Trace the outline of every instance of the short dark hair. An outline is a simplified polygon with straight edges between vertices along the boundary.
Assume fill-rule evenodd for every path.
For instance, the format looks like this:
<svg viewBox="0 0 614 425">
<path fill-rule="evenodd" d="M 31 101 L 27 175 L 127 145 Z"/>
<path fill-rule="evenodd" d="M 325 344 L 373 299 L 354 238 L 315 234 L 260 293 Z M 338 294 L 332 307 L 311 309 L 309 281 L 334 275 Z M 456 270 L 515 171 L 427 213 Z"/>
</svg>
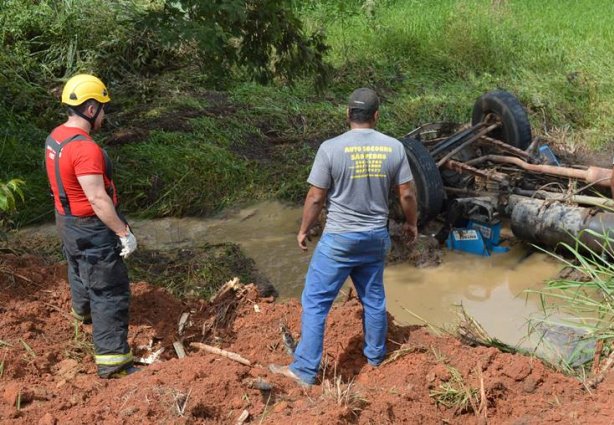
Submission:
<svg viewBox="0 0 614 425">
<path fill-rule="evenodd" d="M 368 123 L 373 121 L 375 117 L 375 113 L 378 110 L 367 110 L 351 108 L 349 111 L 349 121 L 356 123 Z"/>
<path fill-rule="evenodd" d="M 71 116 L 76 115 L 75 111 L 81 113 L 82 115 L 89 106 L 95 106 L 95 107 L 100 103 L 94 99 L 89 99 L 79 105 L 74 106 L 70 106 L 67 108 L 67 112 L 69 116 Z"/>
</svg>

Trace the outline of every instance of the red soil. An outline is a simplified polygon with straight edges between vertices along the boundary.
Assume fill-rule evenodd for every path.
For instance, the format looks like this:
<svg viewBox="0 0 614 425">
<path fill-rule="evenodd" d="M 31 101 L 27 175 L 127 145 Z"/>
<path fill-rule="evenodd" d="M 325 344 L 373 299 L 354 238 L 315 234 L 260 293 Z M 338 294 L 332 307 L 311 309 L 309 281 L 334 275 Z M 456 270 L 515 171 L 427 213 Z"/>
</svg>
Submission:
<svg viewBox="0 0 614 425">
<path fill-rule="evenodd" d="M 579 382 L 549 369 L 536 359 L 503 353 L 493 348 L 469 347 L 452 338 L 433 336 L 425 328 L 389 326 L 389 362 L 378 368 L 368 367 L 361 353 L 362 336 L 361 307 L 355 299 L 336 305 L 330 313 L 325 344 L 325 369 L 321 383 L 305 391 L 284 377 L 270 374 L 266 366 L 270 363 L 287 364 L 290 360 L 280 336 L 279 325 L 283 319 L 296 338 L 300 330 L 300 305 L 295 299 L 281 304 L 259 298 L 251 285 L 215 303 L 183 302 L 172 297 L 165 290 L 142 283 L 133 284 L 130 342 L 137 358 L 148 353 L 144 347 L 154 340 L 153 348 L 166 347 L 161 360 L 128 377 L 112 380 L 102 380 L 96 377 L 88 341 L 92 326 L 81 326 L 76 337 L 74 321 L 68 316 L 70 298 L 63 265 L 48 266 L 35 257 L 0 256 L 0 358 L 4 366 L 0 381 L 0 423 L 33 424 L 132 424 L 155 423 L 192 424 L 234 424 L 244 410 L 250 415 L 244 423 L 287 424 L 335 424 L 340 423 L 379 424 L 405 423 L 416 424 L 613 424 L 614 410 L 611 401 L 614 388 L 614 376 L 610 375 L 593 393 L 588 393 Z M 438 405 L 430 394 L 445 383 L 454 384 L 456 370 L 461 373 L 463 383 L 477 393 L 475 406 L 461 411 L 457 408 Z M 202 341 L 239 354 L 251 361 L 254 366 L 249 367 L 220 356 L 189 348 L 190 341 Z M 193 312 L 182 338 L 189 356 L 178 360 L 171 343 L 178 339 L 177 322 L 183 312 Z M 257 389 L 263 382 L 271 385 L 271 391 Z M 202 336 L 204 323 L 210 329 Z"/>
</svg>

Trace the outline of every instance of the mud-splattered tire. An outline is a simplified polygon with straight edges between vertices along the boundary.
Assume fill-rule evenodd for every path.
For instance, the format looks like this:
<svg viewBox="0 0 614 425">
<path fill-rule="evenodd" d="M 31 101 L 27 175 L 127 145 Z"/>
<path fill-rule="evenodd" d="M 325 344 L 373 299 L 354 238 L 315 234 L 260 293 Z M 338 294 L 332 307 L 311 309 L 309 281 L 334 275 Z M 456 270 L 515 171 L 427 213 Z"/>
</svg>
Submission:
<svg viewBox="0 0 614 425">
<path fill-rule="evenodd" d="M 472 124 L 475 125 L 482 121 L 489 114 L 494 114 L 500 119 L 503 125 L 502 128 L 497 129 L 490 133 L 489 136 L 507 143 L 515 147 L 525 150 L 530 144 L 532 139 L 530 123 L 527 114 L 525 110 L 516 97 L 506 91 L 496 90 L 487 93 L 478 98 L 474 105 L 472 116 Z"/>
<path fill-rule="evenodd" d="M 414 178 L 414 182 L 416 186 L 419 215 L 418 222 L 420 226 L 424 225 L 438 214 L 442 209 L 445 197 L 445 192 L 439 169 L 428 151 L 421 142 L 408 136 L 400 141 L 404 145 L 410 167 Z"/>
</svg>

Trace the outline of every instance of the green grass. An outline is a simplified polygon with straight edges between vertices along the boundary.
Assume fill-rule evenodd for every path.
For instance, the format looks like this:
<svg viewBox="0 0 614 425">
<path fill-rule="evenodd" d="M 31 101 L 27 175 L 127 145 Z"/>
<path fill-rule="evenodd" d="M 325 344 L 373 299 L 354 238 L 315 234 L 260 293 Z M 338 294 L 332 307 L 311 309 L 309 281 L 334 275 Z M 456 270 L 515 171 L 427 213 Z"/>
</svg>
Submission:
<svg viewBox="0 0 614 425">
<path fill-rule="evenodd" d="M 205 140 L 191 136 L 157 132 L 152 134 L 148 143 L 129 145 L 121 148 L 115 154 L 117 168 L 121 167 L 118 177 L 120 193 L 130 193 L 134 196 L 124 198 L 124 208 L 129 211 L 140 211 L 143 215 L 158 216 L 207 215 L 222 207 L 230 205 L 237 193 L 247 189 L 249 182 L 253 177 L 243 161 L 238 160 L 232 153 Z"/>
<path fill-rule="evenodd" d="M 479 402 L 479 390 L 468 385 L 465 381 L 461 373 L 454 367 L 447 365 L 445 366 L 450 374 L 450 379 L 429 392 L 430 397 L 434 399 L 438 405 L 442 405 L 449 409 L 455 409 L 456 412 L 461 413 L 476 411 L 476 407 Z"/>
<path fill-rule="evenodd" d="M 238 277 L 242 283 L 258 283 L 262 289 L 266 283 L 262 276 L 258 274 L 253 261 L 245 256 L 238 245 L 227 243 L 226 244 L 204 245 L 198 248 L 169 251 L 145 250 L 139 250 L 129 260 L 131 278 L 136 281 L 143 280 L 156 285 L 164 287 L 174 295 L 181 298 L 202 298 L 207 299 L 212 295 L 227 281 L 234 276 Z"/>
<path fill-rule="evenodd" d="M 610 54 L 614 36 L 610 20 L 614 5 L 599 1 L 567 2 L 563 8 L 558 1 L 507 1 L 496 7 L 486 0 L 460 1 L 377 1 L 373 16 L 358 8 L 352 13 L 335 13 L 339 8 L 332 3 L 314 2 L 304 13 L 312 26 L 325 22 L 334 64 L 346 74 L 336 76 L 345 80 L 337 86 L 347 91 L 355 85 L 372 85 L 388 96 L 391 108 L 397 112 L 395 123 L 382 123 L 395 134 L 407 128 L 398 126 L 442 119 L 467 121 L 473 100 L 485 91 L 499 87 L 515 92 L 529 109 L 535 128 L 569 126 L 580 135 L 583 141 L 593 146 L 602 146 L 614 137 L 614 112 L 611 100 L 614 93 L 614 57 Z"/>
<path fill-rule="evenodd" d="M 595 351 L 594 344 L 600 340 L 604 342 L 603 346 L 608 349 L 608 342 L 614 341 L 614 267 L 608 254 L 603 254 L 585 244 L 581 239 L 590 235 L 604 247 L 606 252 L 613 253 L 614 241 L 611 236 L 603 235 L 588 230 L 578 237 L 574 245 L 560 244 L 566 256 L 551 254 L 565 265 L 576 272 L 576 277 L 555 279 L 551 280 L 543 290 L 533 291 L 540 296 L 545 318 L 541 322 L 533 321 L 531 329 L 548 329 L 561 325 L 576 332 L 576 349 L 566 358 L 561 358 L 562 365 L 569 370 L 576 369 L 582 373 L 591 361 L 579 361 L 580 358 L 593 358 L 586 353 Z M 556 319 L 554 315 L 561 316 L 565 319 Z"/>
</svg>

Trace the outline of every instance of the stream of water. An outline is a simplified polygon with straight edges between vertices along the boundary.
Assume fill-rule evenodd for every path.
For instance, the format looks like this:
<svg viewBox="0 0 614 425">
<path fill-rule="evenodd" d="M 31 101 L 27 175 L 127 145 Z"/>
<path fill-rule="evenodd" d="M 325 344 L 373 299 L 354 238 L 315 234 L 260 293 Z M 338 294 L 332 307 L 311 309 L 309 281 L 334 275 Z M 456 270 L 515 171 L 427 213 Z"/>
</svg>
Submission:
<svg viewBox="0 0 614 425">
<path fill-rule="evenodd" d="M 406 324 L 421 324 L 419 317 L 433 324 L 441 326 L 455 322 L 457 309 L 453 306 L 462 303 L 466 311 L 480 323 L 490 335 L 512 345 L 522 342 L 527 334 L 527 320 L 534 315 L 540 315 L 541 309 L 538 297 L 534 295 L 527 296 L 525 290 L 541 288 L 546 280 L 555 276 L 562 267 L 544 253 L 534 253 L 527 256 L 527 248 L 517 244 L 509 253 L 483 257 L 445 250 L 442 265 L 419 269 L 407 264 L 388 265 L 385 271 L 385 283 L 388 300 L 388 308 L 398 322 Z M 264 202 L 248 208 L 226 213 L 223 217 L 211 219 L 176 218 L 136 221 L 132 224 L 141 246 L 153 249 L 168 249 L 195 246 L 205 242 L 214 243 L 227 241 L 239 243 L 248 256 L 254 259 L 259 270 L 269 278 L 283 298 L 300 296 L 311 253 L 316 241 L 311 242 L 308 253 L 300 252 L 295 239 L 301 216 L 301 208 L 288 206 L 275 202 Z"/>
</svg>

